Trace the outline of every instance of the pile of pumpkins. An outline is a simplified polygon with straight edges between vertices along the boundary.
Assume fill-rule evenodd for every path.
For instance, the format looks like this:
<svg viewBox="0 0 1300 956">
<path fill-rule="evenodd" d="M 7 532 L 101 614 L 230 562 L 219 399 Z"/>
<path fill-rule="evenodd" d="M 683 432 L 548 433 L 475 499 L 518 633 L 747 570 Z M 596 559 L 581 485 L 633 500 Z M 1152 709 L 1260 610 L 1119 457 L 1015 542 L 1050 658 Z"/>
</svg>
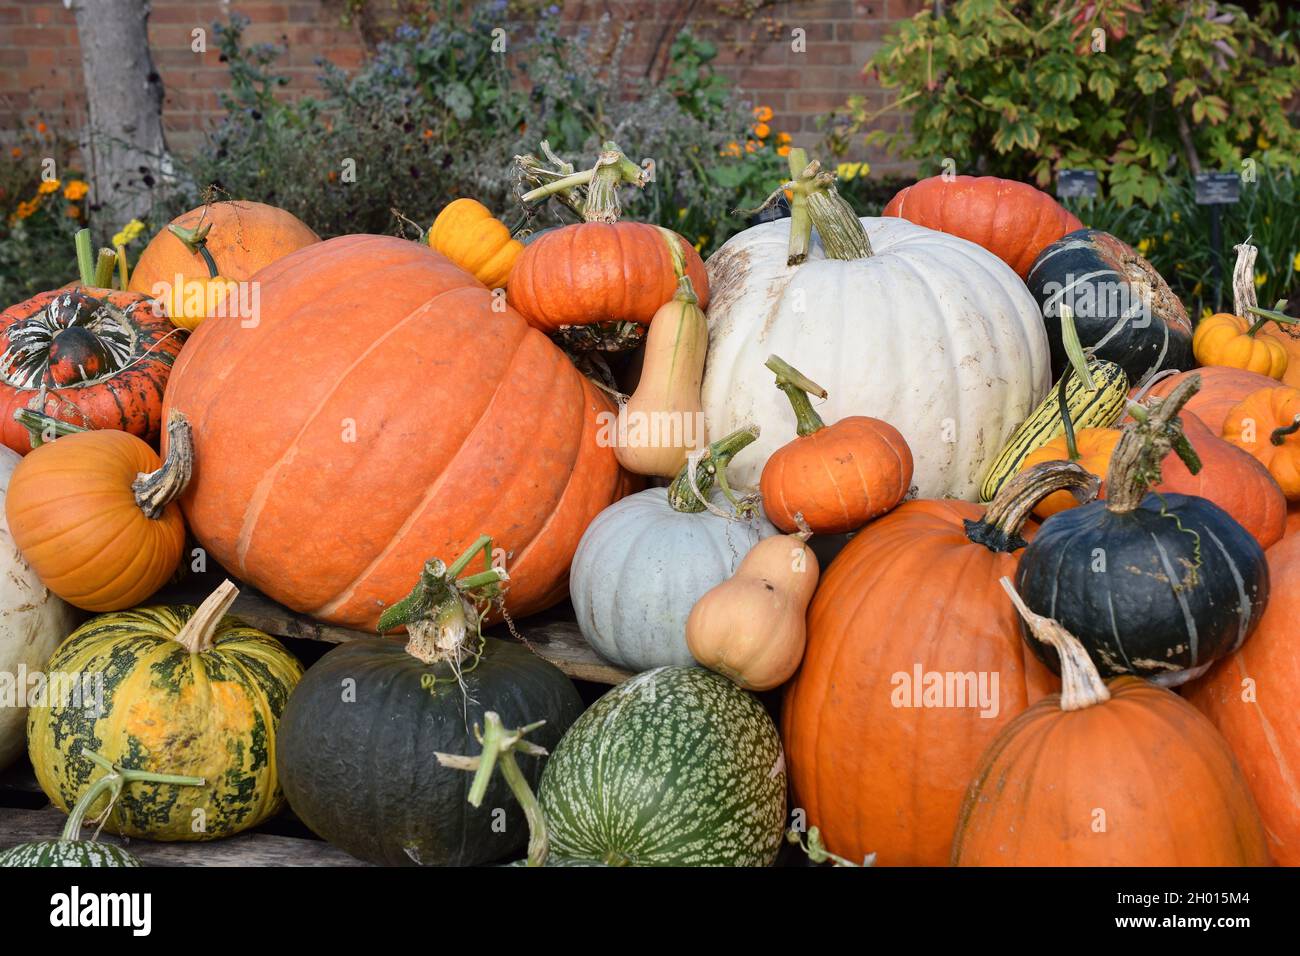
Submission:
<svg viewBox="0 0 1300 956">
<path fill-rule="evenodd" d="M 71 817 L 61 838 L 0 854 L 6 865 L 135 865 L 134 857 L 79 839 L 88 815 L 126 837 L 208 841 L 252 828 L 288 804 L 313 831 L 363 860 L 390 865 L 472 865 L 526 855 L 528 865 L 771 865 L 792 815 L 836 861 L 888 865 L 1300 865 L 1299 650 L 1286 638 L 1300 546 L 1300 340 L 1283 313 L 1254 302 L 1253 248 L 1240 246 L 1233 312 L 1193 323 L 1159 274 L 1123 240 L 1085 225 L 1033 186 L 993 178 L 933 177 L 901 191 L 878 218 L 858 218 L 820 164 L 791 149 L 789 178 L 771 196 L 791 213 L 737 233 L 706 262 L 673 231 L 621 218 L 620 197 L 644 184 L 644 172 L 608 143 L 591 170 L 558 176 L 521 199 L 531 206 L 557 199 L 583 221 L 518 238 L 474 198 L 452 201 L 420 241 L 359 234 L 324 241 L 286 212 L 246 201 L 205 204 L 161 231 L 113 289 L 111 260 L 0 315 L 0 432 L 5 519 L 0 672 L 72 676 L 95 702 L 54 695 L 0 711 L 0 761 L 27 749 L 42 789 Z M 228 580 L 198 607 L 149 604 L 181 565 L 188 543 L 294 612 L 378 635 L 336 647 L 307 670 L 277 641 L 228 614 L 239 590 Z M 522 620 L 567 598 L 591 647 L 632 676 L 586 708 L 571 681 L 521 642 L 484 635 L 485 625 Z"/>
</svg>

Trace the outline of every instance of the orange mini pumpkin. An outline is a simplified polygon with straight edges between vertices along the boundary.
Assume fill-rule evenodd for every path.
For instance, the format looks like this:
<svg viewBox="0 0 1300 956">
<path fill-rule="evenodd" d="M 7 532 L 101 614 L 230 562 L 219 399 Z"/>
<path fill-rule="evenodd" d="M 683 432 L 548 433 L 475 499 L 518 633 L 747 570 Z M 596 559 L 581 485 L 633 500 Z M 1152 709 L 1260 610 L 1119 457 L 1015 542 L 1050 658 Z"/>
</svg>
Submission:
<svg viewBox="0 0 1300 956">
<path fill-rule="evenodd" d="M 864 416 L 849 416 L 828 427 L 812 407 L 808 393 L 826 398 L 827 392 L 774 354 L 765 365 L 777 374 L 777 385 L 788 397 L 795 411 L 798 437 L 773 453 L 762 470 L 760 488 L 764 510 L 775 526 L 788 533 L 800 530 L 796 516 L 801 514 L 808 530 L 817 533 L 844 533 L 858 529 L 872 519 L 896 507 L 908 493 L 913 472 L 913 461 L 910 449 L 900 432 L 887 422 Z"/>
<path fill-rule="evenodd" d="M 1291 502 L 1300 500 L 1300 433 L 1300 389 L 1287 386 L 1277 386 L 1252 393 L 1229 412 L 1223 427 L 1223 438 L 1257 458 L 1268 470 Z"/>
<path fill-rule="evenodd" d="M 1072 448 L 1069 433 L 1057 436 L 1024 458 L 1021 472 L 1047 461 L 1073 461 L 1090 473 L 1103 479 L 1103 488 L 1111 457 L 1122 433 L 1119 428 L 1084 428 L 1074 432 Z M 1043 520 L 1060 511 L 1075 507 L 1079 502 L 1069 492 L 1062 491 L 1051 494 L 1037 503 L 1033 512 Z"/>
<path fill-rule="evenodd" d="M 1282 378 L 1288 366 L 1288 355 L 1282 344 L 1275 339 L 1258 336 L 1257 332 L 1267 321 L 1252 322 L 1240 316 L 1227 313 L 1218 313 L 1200 320 L 1193 337 L 1193 355 L 1202 366 L 1224 366 L 1242 369 L 1277 379 Z"/>
<path fill-rule="evenodd" d="M 523 249 L 523 244 L 511 236 L 509 228 L 495 218 L 485 206 L 471 198 L 459 198 L 447 205 L 437 216 L 427 235 L 429 246 L 472 274 L 489 289 L 505 287 L 515 262 Z"/>
<path fill-rule="evenodd" d="M 6 517 L 14 542 L 45 585 L 66 601 L 89 611 L 104 612 L 133 607 L 148 598 L 172 576 L 180 559 L 186 534 L 180 507 L 173 502 L 189 481 L 194 459 L 189 426 L 183 417 L 173 414 L 168 429 L 170 449 L 165 463 L 143 440 L 120 430 L 79 431 L 39 445 L 15 467 L 5 499 Z"/>
</svg>

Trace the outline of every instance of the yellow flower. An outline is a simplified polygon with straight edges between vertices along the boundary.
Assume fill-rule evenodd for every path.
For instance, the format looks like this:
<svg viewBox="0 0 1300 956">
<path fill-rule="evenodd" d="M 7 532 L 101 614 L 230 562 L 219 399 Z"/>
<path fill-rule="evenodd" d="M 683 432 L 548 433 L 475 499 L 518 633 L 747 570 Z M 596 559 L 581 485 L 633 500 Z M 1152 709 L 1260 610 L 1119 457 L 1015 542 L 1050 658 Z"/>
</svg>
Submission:
<svg viewBox="0 0 1300 956">
<path fill-rule="evenodd" d="M 1170 231 L 1165 231 L 1162 236 L 1162 240 L 1167 242 L 1171 239 L 1171 235 L 1172 235 Z"/>
<path fill-rule="evenodd" d="M 1181 214 L 1176 210 L 1172 212 L 1172 220 L 1175 222 L 1179 222 L 1181 219 Z"/>
<path fill-rule="evenodd" d="M 1192 294 L 1196 296 L 1200 295 L 1204 284 L 1200 281 L 1198 281 L 1192 290 Z"/>
<path fill-rule="evenodd" d="M 1254 277 L 1254 281 L 1257 288 L 1262 287 L 1267 282 L 1268 278 L 1267 274 L 1256 274 Z"/>
<path fill-rule="evenodd" d="M 1297 252 L 1293 260 L 1293 267 L 1294 271 L 1300 272 L 1300 252 Z"/>
<path fill-rule="evenodd" d="M 1143 238 L 1139 243 L 1137 248 L 1140 255 L 1146 257 L 1154 246 L 1154 240 L 1150 238 Z"/>
<path fill-rule="evenodd" d="M 1269 148 L 1270 144 L 1266 137 L 1261 133 L 1257 137 L 1256 143 L 1258 148 L 1264 150 Z"/>
<path fill-rule="evenodd" d="M 56 192 L 60 189 L 61 183 L 59 179 L 43 180 L 38 188 L 38 192 L 43 195 L 50 194 Z"/>
<path fill-rule="evenodd" d="M 121 231 L 114 235 L 112 242 L 113 247 L 127 245 L 140 235 L 144 231 L 145 227 L 143 223 L 138 219 L 134 219 L 125 225 Z"/>
<path fill-rule="evenodd" d="M 773 112 L 770 106 L 759 106 L 754 108 L 753 113 L 756 120 L 761 123 L 768 123 L 773 117 Z"/>
<path fill-rule="evenodd" d="M 709 237 L 706 235 L 700 235 L 694 246 L 697 252 L 701 252 Z"/>
<path fill-rule="evenodd" d="M 679 219 L 683 219 L 687 216 L 688 210 L 684 208 L 679 208 L 678 213 Z"/>
<path fill-rule="evenodd" d="M 769 136 L 771 131 L 770 126 L 766 123 L 760 122 L 754 126 L 754 134 L 758 139 L 763 140 Z"/>
<path fill-rule="evenodd" d="M 66 186 L 63 193 L 64 197 L 73 201 L 78 201 L 84 198 L 88 192 L 88 184 L 80 180 L 70 180 Z"/>
</svg>

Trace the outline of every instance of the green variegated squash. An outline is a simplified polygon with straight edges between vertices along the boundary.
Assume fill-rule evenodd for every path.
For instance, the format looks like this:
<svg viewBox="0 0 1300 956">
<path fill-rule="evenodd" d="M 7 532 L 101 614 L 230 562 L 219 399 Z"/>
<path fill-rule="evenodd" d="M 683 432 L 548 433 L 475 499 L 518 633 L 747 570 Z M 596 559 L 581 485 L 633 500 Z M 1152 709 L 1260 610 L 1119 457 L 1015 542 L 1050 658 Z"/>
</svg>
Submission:
<svg viewBox="0 0 1300 956">
<path fill-rule="evenodd" d="M 238 592 L 227 580 L 197 609 L 190 606 L 153 606 L 97 616 L 72 633 L 51 658 L 46 671 L 63 675 L 82 693 L 50 695 L 40 706 L 32 705 L 28 720 L 29 754 L 40 785 L 55 805 L 66 812 L 92 783 L 97 765 L 84 754 L 91 749 L 124 769 L 185 774 L 207 781 L 203 786 L 139 783 L 123 791 L 105 827 L 114 833 L 157 840 L 205 840 L 228 836 L 253 826 L 277 812 L 283 803 L 275 763 L 275 732 L 287 698 L 301 676 L 301 665 L 278 641 L 225 614 Z M 87 810 L 93 816 L 102 812 L 109 799 L 106 794 Z"/>
<path fill-rule="evenodd" d="M 48 840 L 19 845 L 0 852 L 0 868 L 57 867 L 90 867 L 99 868 L 122 867 L 141 867 L 140 861 L 127 851 L 114 845 L 91 841 L 73 840 Z"/>
<path fill-rule="evenodd" d="M 644 672 L 609 691 L 575 722 L 547 762 L 540 788 L 540 802 L 549 832 L 551 849 L 557 856 L 631 866 L 769 866 L 782 844 L 785 816 L 786 772 L 782 746 L 775 727 L 758 700 L 718 674 L 697 667 L 667 666 Z"/>
</svg>

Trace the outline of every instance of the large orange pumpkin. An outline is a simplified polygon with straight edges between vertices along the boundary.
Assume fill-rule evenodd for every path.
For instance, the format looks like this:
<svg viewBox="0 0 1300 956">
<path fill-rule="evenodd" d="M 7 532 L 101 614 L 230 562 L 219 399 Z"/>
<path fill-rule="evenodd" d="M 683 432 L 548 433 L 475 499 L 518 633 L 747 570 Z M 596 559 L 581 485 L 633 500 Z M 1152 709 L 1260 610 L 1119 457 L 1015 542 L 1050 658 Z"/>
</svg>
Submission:
<svg viewBox="0 0 1300 956">
<path fill-rule="evenodd" d="M 942 176 L 933 176 L 906 187 L 893 197 L 881 215 L 901 217 L 922 226 L 968 239 L 1002 259 L 1024 279 L 1041 250 L 1070 232 L 1083 228 L 1083 223 L 1047 194 L 1025 183 L 993 177 L 962 176 L 946 179 Z"/>
<path fill-rule="evenodd" d="M 1189 375 L 1198 374 L 1201 378 L 1201 389 L 1184 405 L 1184 410 L 1195 413 L 1208 428 L 1216 434 L 1222 434 L 1223 425 L 1229 411 L 1250 394 L 1264 388 L 1277 386 L 1277 381 L 1265 375 L 1225 366 L 1209 366 L 1179 373 L 1159 380 L 1145 394 L 1154 397 L 1165 397 Z M 1140 391 L 1136 387 L 1132 393 Z"/>
<path fill-rule="evenodd" d="M 197 207 L 174 219 L 170 225 L 188 229 L 210 225 L 205 244 L 222 277 L 242 282 L 267 265 L 303 247 L 321 241 L 311 229 L 287 211 L 260 203 L 240 200 L 217 202 Z M 173 285 L 178 273 L 186 279 L 208 280 L 209 270 L 203 257 L 168 228 L 162 228 L 144 249 L 131 274 L 128 289 L 152 294 L 159 284 Z"/>
<path fill-rule="evenodd" d="M 501 547 L 510 580 L 506 607 L 521 616 L 563 599 L 571 559 L 589 520 L 628 489 L 611 447 L 598 443 L 599 414 L 613 409 L 558 348 L 511 309 L 494 310 L 492 292 L 427 246 L 389 237 L 348 235 L 300 250 L 261 272 L 261 321 L 247 329 L 235 317 L 215 317 L 198 328 L 177 365 L 166 403 L 188 414 L 194 426 L 197 469 L 182 505 L 196 538 L 232 573 L 294 609 L 334 623 L 372 630 L 383 607 L 403 598 L 429 556 L 452 561 L 483 533 Z"/>
<path fill-rule="evenodd" d="M 41 293 L 0 313 L 0 442 L 22 455 L 33 448 L 27 430 L 13 419 L 14 412 L 25 407 L 84 428 L 124 430 L 152 444 L 158 441 L 162 419 L 162 396 L 172 365 L 188 333 L 177 329 L 148 297 L 135 293 L 75 286 Z"/>
<path fill-rule="evenodd" d="M 1300 680 L 1300 646 L 1295 639 L 1295 622 L 1300 616 L 1300 537 L 1288 537 L 1266 553 L 1273 585 L 1268 607 L 1253 635 L 1235 654 L 1217 663 L 1204 677 L 1189 683 L 1183 694 L 1213 722 L 1230 744 L 1257 800 L 1276 863 L 1300 867 L 1300 710 L 1294 703 Z"/>
<path fill-rule="evenodd" d="M 1054 647 L 1062 660 L 1062 692 L 1042 699 L 1004 729 L 980 760 L 959 816 L 951 862 L 961 866 L 1266 866 L 1272 862 L 1256 804 L 1226 741 L 1203 715 L 1175 693 L 1130 675 L 1103 683 L 1082 645 L 1060 625 L 1019 605 L 1036 638 Z"/>
<path fill-rule="evenodd" d="M 944 865 L 948 862 L 957 812 L 983 749 L 1012 718 L 1056 686 L 1055 679 L 1024 646 L 1017 618 L 998 582 L 1016 569 L 1025 521 L 1036 499 L 1062 487 L 1097 487 L 1076 464 L 1050 463 L 1009 480 L 988 507 L 950 500 L 909 500 L 860 531 L 828 567 L 809 609 L 805 657 L 783 701 L 783 738 L 797 805 L 820 830 L 830 850 L 855 861 L 874 851 L 879 865 Z M 977 703 L 975 683 L 959 685 L 966 702 L 930 698 L 935 674 L 942 686 L 946 675 L 985 675 L 986 708 Z"/>
</svg>

